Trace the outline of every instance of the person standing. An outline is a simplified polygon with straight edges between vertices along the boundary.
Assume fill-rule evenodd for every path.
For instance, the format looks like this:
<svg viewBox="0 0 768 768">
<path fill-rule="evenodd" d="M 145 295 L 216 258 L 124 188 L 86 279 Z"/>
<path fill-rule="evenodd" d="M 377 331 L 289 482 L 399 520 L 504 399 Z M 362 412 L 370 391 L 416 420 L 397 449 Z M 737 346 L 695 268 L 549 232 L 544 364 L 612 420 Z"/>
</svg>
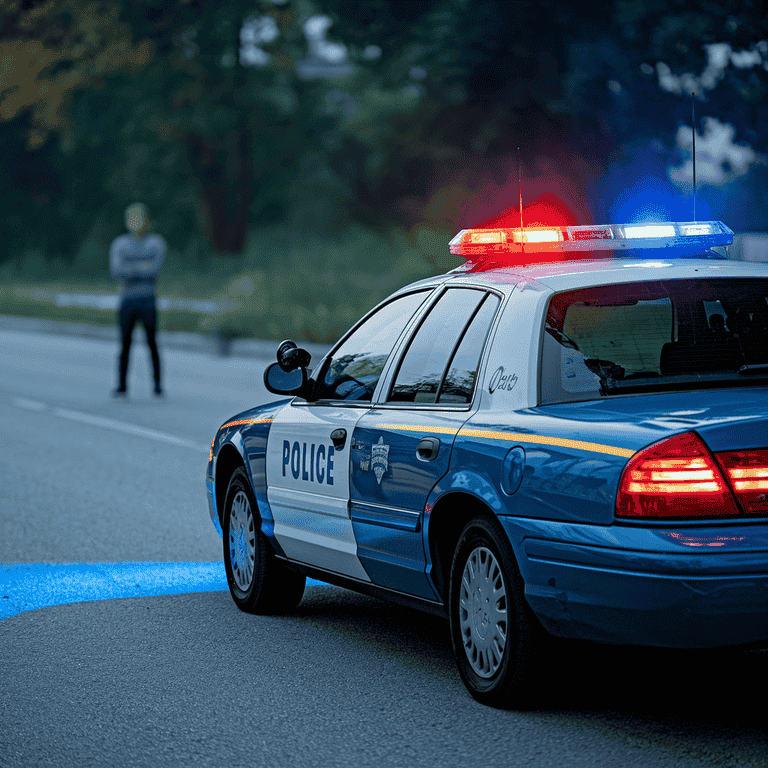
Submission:
<svg viewBox="0 0 768 768">
<path fill-rule="evenodd" d="M 118 314 L 122 346 L 119 362 L 119 383 L 112 395 L 124 398 L 127 394 L 126 382 L 133 329 L 137 321 L 143 324 L 152 359 L 154 378 L 154 392 L 157 397 L 162 395 L 159 355 L 156 342 L 157 317 L 155 287 L 156 278 L 162 266 L 167 247 L 164 239 L 159 235 L 150 233 L 151 224 L 146 206 L 141 203 L 134 203 L 125 210 L 125 224 L 129 233 L 118 236 L 112 243 L 110 249 L 110 269 L 112 278 L 122 282 Z"/>
</svg>

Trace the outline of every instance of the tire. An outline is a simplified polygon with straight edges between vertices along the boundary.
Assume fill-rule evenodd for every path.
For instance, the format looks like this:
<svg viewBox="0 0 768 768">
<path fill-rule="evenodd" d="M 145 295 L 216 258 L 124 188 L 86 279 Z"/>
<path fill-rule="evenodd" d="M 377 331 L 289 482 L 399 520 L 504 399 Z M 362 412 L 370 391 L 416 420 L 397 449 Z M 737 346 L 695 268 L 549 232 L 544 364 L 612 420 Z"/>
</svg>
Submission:
<svg viewBox="0 0 768 768">
<path fill-rule="evenodd" d="M 254 614 L 271 614 L 289 611 L 296 607 L 302 598 L 306 580 L 304 576 L 290 570 L 276 559 L 273 551 L 260 528 L 261 521 L 256 501 L 244 468 L 237 468 L 231 477 L 226 495 L 223 516 L 223 545 L 225 568 L 230 592 L 235 603 L 242 611 Z"/>
<path fill-rule="evenodd" d="M 524 597 L 524 586 L 509 541 L 498 523 L 487 516 L 477 516 L 467 524 L 457 542 L 450 571 L 448 612 L 453 650 L 462 680 L 473 697 L 481 703 L 498 708 L 528 709 L 539 700 L 538 691 L 547 678 L 535 677 L 548 645 L 548 635 L 536 618 Z"/>
</svg>

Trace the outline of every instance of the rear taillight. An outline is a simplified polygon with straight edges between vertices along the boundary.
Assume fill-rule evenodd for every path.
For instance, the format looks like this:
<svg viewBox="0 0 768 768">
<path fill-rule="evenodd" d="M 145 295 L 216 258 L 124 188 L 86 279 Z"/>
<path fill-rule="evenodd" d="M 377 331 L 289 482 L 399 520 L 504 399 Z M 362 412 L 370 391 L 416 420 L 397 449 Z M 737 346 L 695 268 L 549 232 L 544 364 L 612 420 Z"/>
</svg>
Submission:
<svg viewBox="0 0 768 768">
<path fill-rule="evenodd" d="M 715 456 L 725 474 L 736 497 L 744 512 L 750 514 L 768 514 L 768 449 L 717 452 Z"/>
<path fill-rule="evenodd" d="M 616 517 L 669 518 L 690 518 L 731 516 L 740 514 L 738 506 L 715 459 L 696 432 L 688 432 L 660 441 L 639 452 L 632 457 L 623 471 L 617 496 Z"/>
</svg>

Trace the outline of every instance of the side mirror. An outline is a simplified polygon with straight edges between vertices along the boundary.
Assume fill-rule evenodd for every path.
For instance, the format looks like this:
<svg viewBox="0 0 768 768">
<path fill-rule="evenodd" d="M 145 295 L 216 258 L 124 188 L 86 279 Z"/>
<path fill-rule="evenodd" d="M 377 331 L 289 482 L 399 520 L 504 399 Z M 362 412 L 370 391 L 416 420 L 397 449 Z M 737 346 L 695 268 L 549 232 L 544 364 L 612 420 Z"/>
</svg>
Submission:
<svg viewBox="0 0 768 768">
<path fill-rule="evenodd" d="M 298 368 L 306 368 L 312 359 L 310 353 L 303 349 L 298 348 L 295 342 L 291 340 L 285 340 L 279 346 L 277 352 L 277 359 L 278 363 L 282 369 L 287 372 L 292 371 Z"/>
<path fill-rule="evenodd" d="M 264 385 L 269 391 L 277 394 L 294 395 L 300 395 L 304 389 L 308 381 L 307 370 L 303 367 L 287 371 L 277 362 L 269 365 L 264 372 Z"/>
</svg>

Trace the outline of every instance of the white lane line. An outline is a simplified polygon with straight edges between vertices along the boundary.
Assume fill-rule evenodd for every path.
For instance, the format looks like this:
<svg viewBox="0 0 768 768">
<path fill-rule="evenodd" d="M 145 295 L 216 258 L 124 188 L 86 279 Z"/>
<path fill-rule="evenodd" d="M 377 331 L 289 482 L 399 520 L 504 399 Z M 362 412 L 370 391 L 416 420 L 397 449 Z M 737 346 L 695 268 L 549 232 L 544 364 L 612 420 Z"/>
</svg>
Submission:
<svg viewBox="0 0 768 768">
<path fill-rule="evenodd" d="M 22 398 L 15 398 L 12 403 L 17 407 L 32 411 L 43 411 L 47 409 L 47 405 L 39 402 Z"/>
<path fill-rule="evenodd" d="M 52 412 L 55 416 L 95 426 L 111 429 L 129 434 L 137 435 L 164 442 L 205 452 L 209 452 L 209 445 L 203 445 L 154 430 L 106 418 L 60 408 L 55 408 Z"/>
<path fill-rule="evenodd" d="M 73 411 L 66 409 L 56 408 L 52 410 L 53 415 L 82 423 L 120 431 L 129 434 L 138 435 L 180 446 L 207 452 L 210 447 L 154 430 L 81 412 Z M 47 404 L 23 398 L 14 398 L 13 402 L 15 406 L 26 410 L 40 412 L 49 409 Z"/>
</svg>

